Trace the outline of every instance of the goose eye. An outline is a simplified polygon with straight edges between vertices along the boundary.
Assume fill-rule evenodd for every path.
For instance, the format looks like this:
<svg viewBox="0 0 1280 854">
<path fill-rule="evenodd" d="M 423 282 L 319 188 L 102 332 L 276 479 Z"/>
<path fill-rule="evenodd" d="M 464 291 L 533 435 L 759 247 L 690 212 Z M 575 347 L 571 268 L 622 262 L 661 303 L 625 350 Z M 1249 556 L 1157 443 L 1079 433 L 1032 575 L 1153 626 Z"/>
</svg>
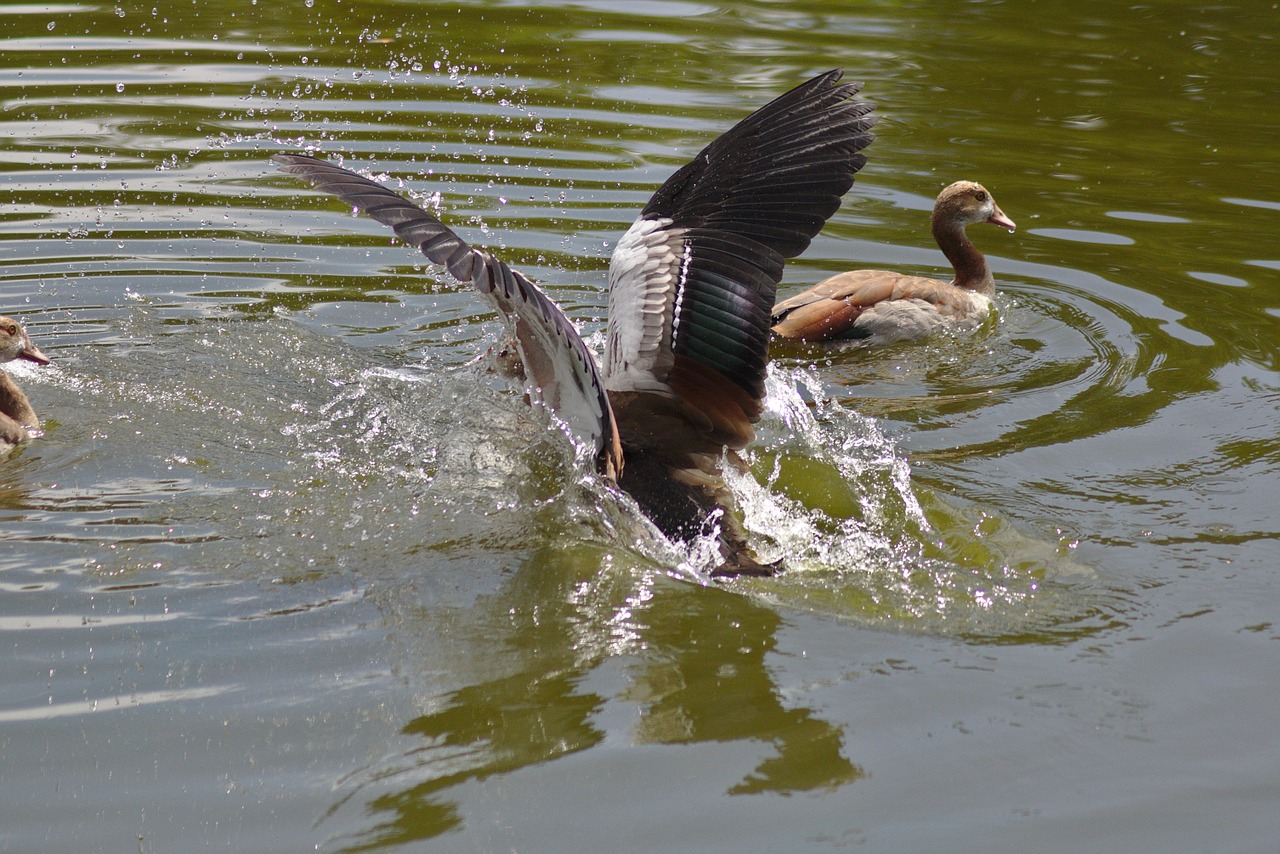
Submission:
<svg viewBox="0 0 1280 854">
<path fill-rule="evenodd" d="M 17 328 L 15 325 L 11 325 L 6 328 L 6 333 L 12 336 L 17 334 Z"/>
<path fill-rule="evenodd" d="M 985 202 L 987 199 L 987 194 L 983 191 L 978 191 L 974 194 L 978 202 Z"/>
</svg>

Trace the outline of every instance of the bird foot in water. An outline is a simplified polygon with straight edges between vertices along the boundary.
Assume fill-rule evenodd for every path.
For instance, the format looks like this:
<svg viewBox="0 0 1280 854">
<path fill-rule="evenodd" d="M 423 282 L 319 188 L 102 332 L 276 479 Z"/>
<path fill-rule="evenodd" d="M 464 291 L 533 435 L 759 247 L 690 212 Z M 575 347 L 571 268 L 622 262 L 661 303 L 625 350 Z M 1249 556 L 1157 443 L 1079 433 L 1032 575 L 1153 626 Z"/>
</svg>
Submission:
<svg viewBox="0 0 1280 854">
<path fill-rule="evenodd" d="M 771 577 L 784 570 L 782 558 L 769 564 L 762 564 L 752 559 L 741 559 L 737 562 L 726 561 L 719 566 L 710 573 L 711 578 L 731 578 L 743 576 L 754 577 Z"/>
</svg>

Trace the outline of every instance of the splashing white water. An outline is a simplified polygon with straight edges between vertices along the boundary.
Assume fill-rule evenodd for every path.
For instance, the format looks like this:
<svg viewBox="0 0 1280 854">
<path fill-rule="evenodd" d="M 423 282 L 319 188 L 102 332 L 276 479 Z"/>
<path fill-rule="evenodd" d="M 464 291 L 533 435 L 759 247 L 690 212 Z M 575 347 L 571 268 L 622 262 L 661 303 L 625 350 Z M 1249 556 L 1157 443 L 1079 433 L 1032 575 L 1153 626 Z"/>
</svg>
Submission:
<svg viewBox="0 0 1280 854">
<path fill-rule="evenodd" d="M 886 435 L 875 420 L 860 415 L 825 397 L 820 379 L 811 371 L 779 369 L 771 365 L 766 384 L 769 415 L 776 415 L 809 453 L 837 468 L 847 481 L 862 482 L 871 474 L 888 478 L 893 498 L 900 502 L 908 518 L 924 530 L 929 526 L 911 487 L 909 464 L 899 451 L 896 442 Z M 862 508 L 867 515 L 882 518 L 885 506 L 883 491 L 868 491 L 862 495 Z M 815 402 L 811 410 L 800 388 Z"/>
<path fill-rule="evenodd" d="M 910 486 L 910 466 L 875 422 L 824 399 L 818 379 L 809 372 L 773 366 L 767 377 L 767 411 L 759 427 L 762 443 L 743 456 L 756 473 L 743 473 L 726 466 L 726 478 L 740 503 L 747 529 L 770 544 L 762 549 L 767 559 L 785 556 L 788 573 L 809 570 L 865 572 L 898 563 L 904 523 L 918 531 L 927 530 L 926 518 Z M 846 515 L 822 506 L 823 483 L 842 493 L 836 504 L 849 507 L 849 498 L 856 502 L 857 512 Z M 785 474 L 790 462 L 800 460 L 816 477 Z M 794 495 L 817 492 L 819 501 L 808 502 Z"/>
</svg>

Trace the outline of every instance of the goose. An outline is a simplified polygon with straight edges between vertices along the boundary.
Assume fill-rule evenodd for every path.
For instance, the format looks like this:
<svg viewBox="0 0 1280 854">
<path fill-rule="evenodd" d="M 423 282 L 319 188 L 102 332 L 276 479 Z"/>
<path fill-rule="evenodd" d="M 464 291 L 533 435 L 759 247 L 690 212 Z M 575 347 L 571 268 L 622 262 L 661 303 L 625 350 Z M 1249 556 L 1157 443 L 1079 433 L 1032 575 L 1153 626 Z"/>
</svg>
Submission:
<svg viewBox="0 0 1280 854">
<path fill-rule="evenodd" d="M 12 378 L 0 369 L 0 452 L 6 452 L 19 443 L 28 439 L 39 429 L 39 421 L 28 399 Z M 50 361 L 31 341 L 27 333 L 17 321 L 9 317 L 0 316 L 0 364 L 19 359 L 33 362 L 39 365 L 47 365 Z"/>
<path fill-rule="evenodd" d="M 301 154 L 274 154 L 274 163 L 385 225 L 460 282 L 472 285 L 509 321 L 530 399 L 551 411 L 593 453 L 598 473 L 631 496 L 649 519 L 670 539 L 688 542 L 715 531 L 721 560 L 711 576 L 772 575 L 782 563 L 762 564 L 750 546 L 722 476 L 722 459 L 741 466 L 736 454 L 754 439 L 753 425 L 763 412 L 770 316 L 785 260 L 803 252 L 837 208 L 867 159 L 862 151 L 873 139 L 873 104 L 854 99 L 863 84 L 844 82 L 838 68 L 800 84 L 737 123 L 664 181 L 614 248 L 609 267 L 608 317 L 604 358 L 599 363 L 567 315 L 535 283 L 485 250 L 472 247 L 433 215 L 381 185 L 328 162 Z"/>
<path fill-rule="evenodd" d="M 856 339 L 871 347 L 924 337 L 947 323 L 979 321 L 989 313 L 995 281 L 983 255 L 967 237 L 966 227 L 975 223 L 990 223 L 1013 232 L 1017 225 L 1000 209 L 991 193 L 979 183 L 961 180 L 944 188 L 936 199 L 931 218 L 932 235 L 956 272 L 952 282 L 879 270 L 858 270 L 837 274 L 773 307 L 773 333 L 780 338 L 812 342 Z"/>
</svg>

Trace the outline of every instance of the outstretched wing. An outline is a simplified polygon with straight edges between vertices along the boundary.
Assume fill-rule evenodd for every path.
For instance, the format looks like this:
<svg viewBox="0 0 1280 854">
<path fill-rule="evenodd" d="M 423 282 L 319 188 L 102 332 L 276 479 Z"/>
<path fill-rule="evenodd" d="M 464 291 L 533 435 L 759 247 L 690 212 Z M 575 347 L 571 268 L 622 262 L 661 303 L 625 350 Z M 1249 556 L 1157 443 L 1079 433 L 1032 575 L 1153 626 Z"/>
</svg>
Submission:
<svg viewBox="0 0 1280 854">
<path fill-rule="evenodd" d="M 483 250 L 475 249 L 426 211 L 385 187 L 341 167 L 305 155 L 277 154 L 271 158 L 285 171 L 299 176 L 391 228 L 407 244 L 418 247 L 429 260 L 445 267 L 455 279 L 473 286 L 511 322 L 531 394 L 564 421 L 579 439 L 595 448 L 602 471 L 615 478 L 622 469 L 622 454 L 614 417 L 594 358 L 571 321 L 558 306 L 529 279 Z"/>
<path fill-rule="evenodd" d="M 761 414 L 773 302 L 786 258 L 801 254 L 840 204 L 866 158 L 861 152 L 874 138 L 872 104 L 852 99 L 862 84 L 839 82 L 843 72 L 834 70 L 811 80 L 772 101 L 720 136 L 663 184 L 616 247 L 611 261 L 609 320 L 604 376 L 625 432 L 633 432 L 631 406 L 638 415 L 675 406 L 714 443 L 740 448 L 753 438 L 752 425 Z"/>
</svg>

